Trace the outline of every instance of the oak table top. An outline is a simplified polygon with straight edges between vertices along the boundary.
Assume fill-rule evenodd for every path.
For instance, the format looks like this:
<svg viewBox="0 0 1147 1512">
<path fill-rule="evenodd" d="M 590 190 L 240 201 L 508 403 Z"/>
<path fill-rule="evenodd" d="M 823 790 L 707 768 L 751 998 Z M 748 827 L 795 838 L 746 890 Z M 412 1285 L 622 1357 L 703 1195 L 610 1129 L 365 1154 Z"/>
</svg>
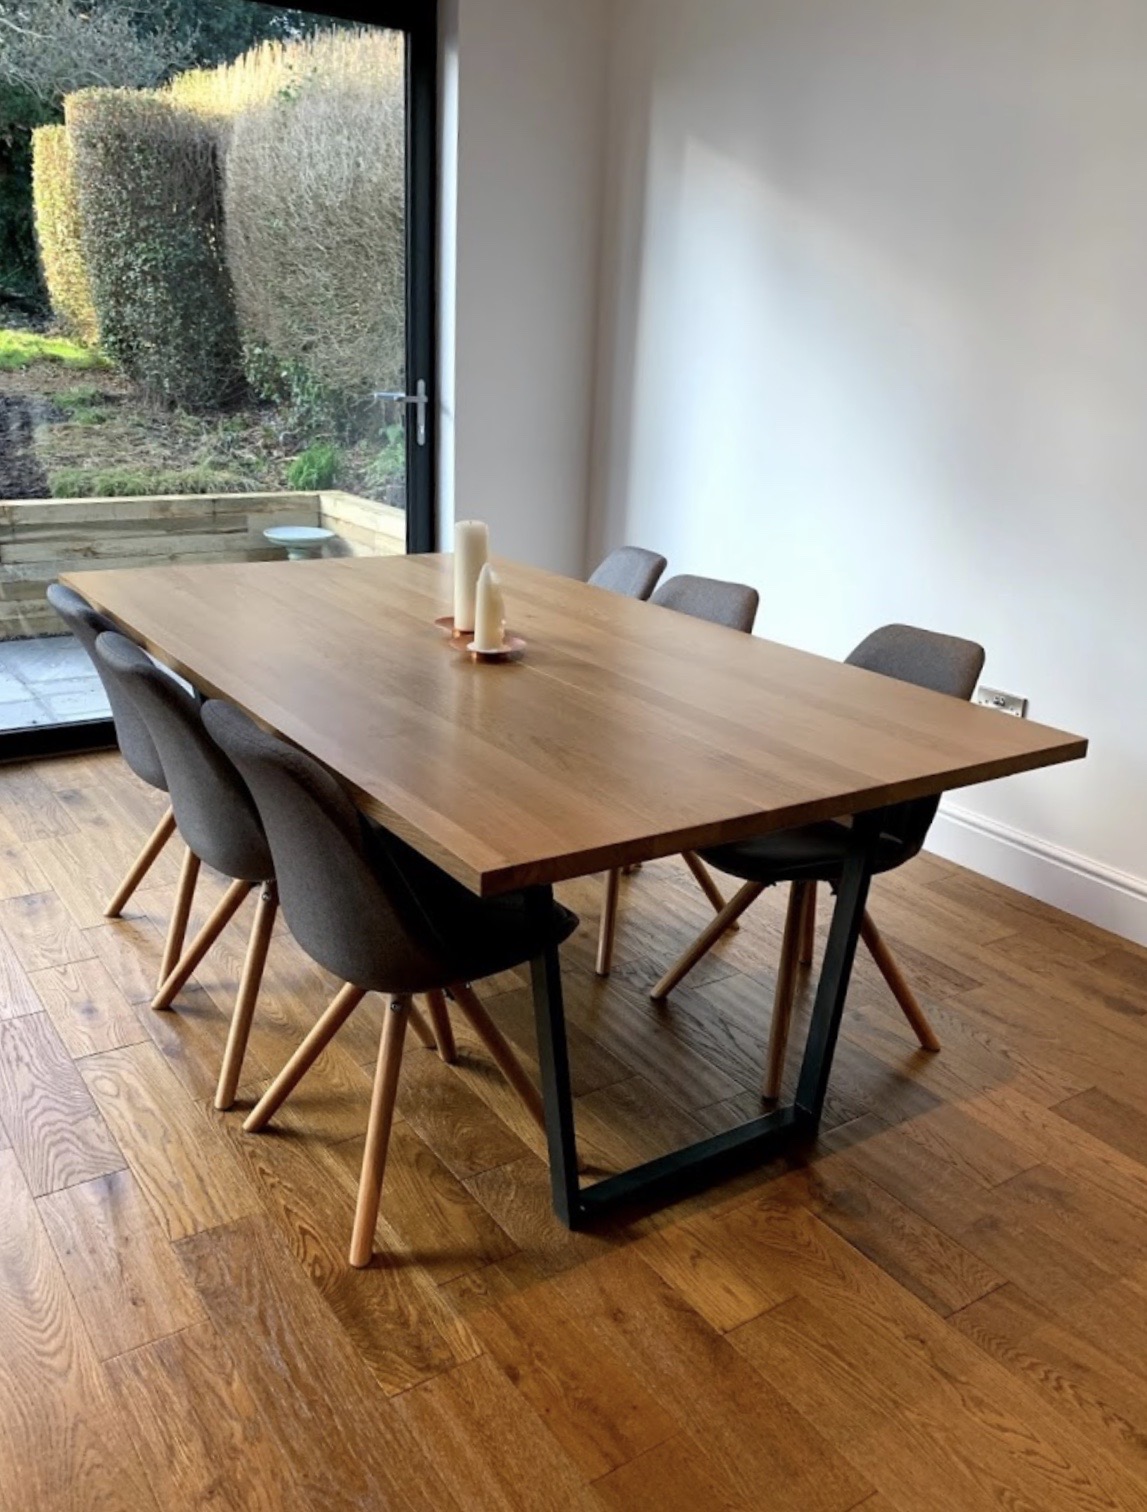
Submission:
<svg viewBox="0 0 1147 1512">
<path fill-rule="evenodd" d="M 1085 756 L 1086 740 L 515 563 L 499 561 L 511 629 L 529 642 L 523 661 L 482 665 L 452 650 L 432 621 L 451 610 L 452 557 L 426 556 L 74 571 L 62 579 L 203 692 L 230 700 L 325 763 L 349 783 L 362 807 L 475 892 L 490 895 L 878 807 Z"/>
</svg>

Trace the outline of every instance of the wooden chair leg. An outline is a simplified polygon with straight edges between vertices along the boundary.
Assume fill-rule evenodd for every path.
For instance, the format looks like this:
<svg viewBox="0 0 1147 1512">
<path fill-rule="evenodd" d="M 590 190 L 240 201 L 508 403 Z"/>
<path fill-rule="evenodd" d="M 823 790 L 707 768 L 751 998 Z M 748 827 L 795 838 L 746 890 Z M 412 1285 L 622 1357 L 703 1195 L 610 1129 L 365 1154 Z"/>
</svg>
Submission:
<svg viewBox="0 0 1147 1512">
<path fill-rule="evenodd" d="M 798 882 L 791 886 L 785 922 L 780 963 L 778 971 L 763 1090 L 766 1100 L 777 1100 L 780 1094 L 796 984 L 796 972 L 802 940 L 802 928 L 807 906 L 807 890 L 813 884 Z"/>
<path fill-rule="evenodd" d="M 257 1002 L 278 905 L 277 890 L 274 881 L 264 884 L 256 909 L 216 1091 L 214 1107 L 220 1112 L 232 1108 L 239 1083 L 253 1016 Z"/>
<path fill-rule="evenodd" d="M 244 1122 L 243 1127 L 246 1132 L 255 1133 L 263 1129 L 366 995 L 366 991 L 346 983 L 277 1076 Z"/>
<path fill-rule="evenodd" d="M 384 1019 L 375 1077 L 349 1257 L 350 1264 L 357 1269 L 367 1267 L 371 1260 L 404 1045 L 406 1026 L 410 1015 L 411 1001 L 409 997 L 394 997 Z"/>
<path fill-rule="evenodd" d="M 726 905 L 726 900 L 703 861 L 694 852 L 684 852 L 682 857 L 716 913 L 722 912 Z"/>
<path fill-rule="evenodd" d="M 538 1126 L 545 1132 L 545 1115 L 541 1093 L 521 1064 L 512 1048 L 491 1018 L 481 1001 L 468 985 L 460 983 L 451 986 L 450 990 L 460 1010 L 471 1024 L 511 1086 L 521 1099 L 528 1112 Z"/>
<path fill-rule="evenodd" d="M 764 884 L 749 882 L 743 885 L 717 917 L 651 990 L 650 997 L 655 1001 L 665 998 L 710 951 L 764 890 Z"/>
<path fill-rule="evenodd" d="M 861 935 L 864 942 L 924 1050 L 935 1053 L 941 1050 L 940 1042 L 870 914 L 866 910 L 861 925 Z"/>
<path fill-rule="evenodd" d="M 815 949 L 815 936 L 817 912 L 817 884 L 813 882 L 807 884 L 806 898 L 802 920 L 801 941 L 799 957 L 799 964 L 807 967 L 813 964 Z"/>
<path fill-rule="evenodd" d="M 161 988 L 174 969 L 182 954 L 196 886 L 201 866 L 199 858 L 187 847 L 182 864 L 159 973 L 158 984 Z"/>
<path fill-rule="evenodd" d="M 175 831 L 176 827 L 173 811 L 168 807 L 104 911 L 107 918 L 119 917 L 127 903 L 139 886 Z"/>
<path fill-rule="evenodd" d="M 438 1051 L 442 1060 L 447 1064 L 454 1064 L 457 1060 L 457 1050 L 445 995 L 442 991 L 433 991 L 427 994 L 427 1001 Z"/>
<path fill-rule="evenodd" d="M 616 927 L 620 878 L 620 870 L 614 869 L 606 873 L 595 971 L 598 976 L 608 976 L 611 969 Z"/>
<path fill-rule="evenodd" d="M 438 1041 L 434 1030 L 412 1001 L 408 1016 L 408 1026 L 412 1028 L 425 1048 L 434 1051 L 438 1051 Z"/>
<path fill-rule="evenodd" d="M 163 981 L 151 1005 L 154 1010 L 168 1009 L 252 889 L 253 883 L 235 880 L 230 886 L 191 944 L 170 973 Z"/>
</svg>

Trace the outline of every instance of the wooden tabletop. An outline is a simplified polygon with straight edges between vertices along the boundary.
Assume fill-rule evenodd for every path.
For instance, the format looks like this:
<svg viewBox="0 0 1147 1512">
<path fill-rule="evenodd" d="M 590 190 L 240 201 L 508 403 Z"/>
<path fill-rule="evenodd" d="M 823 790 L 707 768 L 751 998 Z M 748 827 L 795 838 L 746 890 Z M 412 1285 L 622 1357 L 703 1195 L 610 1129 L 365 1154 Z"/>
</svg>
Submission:
<svg viewBox="0 0 1147 1512">
<path fill-rule="evenodd" d="M 363 808 L 476 892 L 488 895 L 922 796 L 1085 756 L 1086 740 L 517 564 L 500 562 L 510 628 L 529 642 L 521 663 L 482 666 L 451 650 L 432 621 L 451 609 L 452 559 L 446 555 L 71 572 L 62 578 L 161 659 L 207 693 L 230 700 L 325 763 L 350 784 Z"/>
</svg>

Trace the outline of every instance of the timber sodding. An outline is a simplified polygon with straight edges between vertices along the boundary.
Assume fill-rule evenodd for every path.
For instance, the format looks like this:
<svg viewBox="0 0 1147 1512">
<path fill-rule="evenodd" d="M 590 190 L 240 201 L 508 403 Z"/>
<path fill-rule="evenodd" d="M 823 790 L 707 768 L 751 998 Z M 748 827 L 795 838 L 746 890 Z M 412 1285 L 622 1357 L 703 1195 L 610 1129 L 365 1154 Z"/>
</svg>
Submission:
<svg viewBox="0 0 1147 1512">
<path fill-rule="evenodd" d="M 63 633 L 63 626 L 45 600 L 46 587 L 63 571 L 96 568 L 258 561 L 280 559 L 284 552 L 267 544 L 262 532 L 271 525 L 322 525 L 336 533 L 327 551 L 336 555 L 397 555 L 405 551 L 405 515 L 401 510 L 340 491 L 31 500 L 0 503 L 0 640 Z"/>
</svg>

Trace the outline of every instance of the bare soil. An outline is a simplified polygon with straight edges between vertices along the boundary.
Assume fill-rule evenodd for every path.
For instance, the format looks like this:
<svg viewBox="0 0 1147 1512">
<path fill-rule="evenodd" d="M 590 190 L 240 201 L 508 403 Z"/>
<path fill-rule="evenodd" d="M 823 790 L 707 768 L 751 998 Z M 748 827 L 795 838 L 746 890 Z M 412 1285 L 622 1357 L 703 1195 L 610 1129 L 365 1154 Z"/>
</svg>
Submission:
<svg viewBox="0 0 1147 1512">
<path fill-rule="evenodd" d="M 142 402 L 125 379 L 111 368 L 77 372 L 54 363 L 37 363 L 19 371 L 0 371 L 0 499 L 48 497 L 54 475 L 65 469 L 171 471 L 206 468 L 231 480 L 234 491 L 281 491 L 290 487 L 286 471 L 307 442 L 287 429 L 283 414 L 270 406 L 249 405 L 226 412 L 200 415 L 151 407 Z M 367 469 L 383 441 L 345 449 L 335 486 L 366 496 L 392 501 L 370 485 Z"/>
<path fill-rule="evenodd" d="M 0 499 L 35 498 L 44 496 L 48 485 L 47 475 L 35 451 L 34 440 L 37 402 L 42 406 L 43 402 L 19 396 L 0 393 Z"/>
</svg>

